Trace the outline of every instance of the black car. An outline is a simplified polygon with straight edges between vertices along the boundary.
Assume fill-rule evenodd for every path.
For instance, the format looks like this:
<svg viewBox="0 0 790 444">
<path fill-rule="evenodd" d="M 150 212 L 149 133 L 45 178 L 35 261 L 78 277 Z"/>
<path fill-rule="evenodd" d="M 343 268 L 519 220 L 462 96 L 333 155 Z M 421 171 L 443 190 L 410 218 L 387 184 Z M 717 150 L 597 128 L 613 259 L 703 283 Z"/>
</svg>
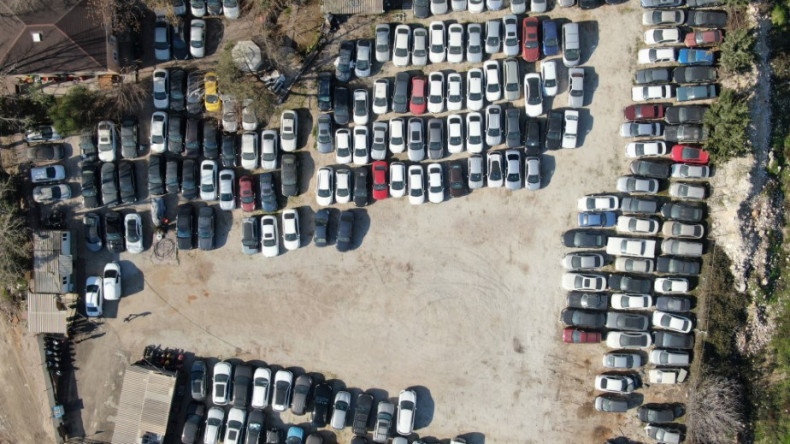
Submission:
<svg viewBox="0 0 790 444">
<path fill-rule="evenodd" d="M 115 164 L 111 162 L 102 163 L 100 177 L 101 175 L 101 183 L 102 201 L 105 206 L 110 207 L 118 205 L 120 203 L 117 183 L 117 173 Z"/>
<path fill-rule="evenodd" d="M 410 81 L 410 73 L 402 71 L 396 74 L 393 90 L 392 103 L 392 111 L 398 113 L 404 113 L 407 111 L 409 102 L 409 97 L 408 93 Z"/>
<path fill-rule="evenodd" d="M 170 70 L 169 81 L 170 90 L 169 103 L 170 110 L 177 112 L 185 111 L 186 107 L 186 97 L 185 88 L 186 74 L 184 70 L 176 68 Z"/>
<path fill-rule="evenodd" d="M 581 9 L 592 9 L 596 8 L 601 5 L 601 0 L 579 0 L 579 5 Z"/>
<path fill-rule="evenodd" d="M 28 161 L 35 162 L 48 162 L 63 159 L 65 150 L 63 144 L 59 143 L 53 144 L 49 143 L 33 146 L 28 148 L 26 153 Z"/>
<path fill-rule="evenodd" d="M 675 83 L 707 83 L 716 81 L 717 77 L 717 72 L 714 67 L 700 66 L 690 66 L 688 67 L 678 67 L 673 70 L 672 79 Z"/>
<path fill-rule="evenodd" d="M 197 442 L 200 435 L 201 427 L 203 423 L 205 412 L 205 407 L 202 403 L 191 401 L 188 406 L 186 418 L 182 432 L 181 439 L 181 443 L 192 444 Z"/>
<path fill-rule="evenodd" d="M 221 155 L 221 163 L 224 168 L 232 168 L 236 167 L 236 139 L 235 134 L 224 133 L 222 136 Z"/>
<path fill-rule="evenodd" d="M 219 156 L 219 147 L 217 135 L 217 121 L 214 119 L 207 119 L 203 121 L 203 156 L 207 159 L 216 160 Z"/>
<path fill-rule="evenodd" d="M 176 227 L 177 246 L 179 250 L 189 250 L 193 248 L 193 225 L 194 211 L 192 205 L 184 204 L 178 207 Z"/>
<path fill-rule="evenodd" d="M 450 164 L 449 169 L 449 182 L 448 186 L 450 195 L 455 198 L 464 196 L 467 191 L 466 181 L 462 162 L 455 162 Z"/>
<path fill-rule="evenodd" d="M 212 207 L 208 206 L 203 206 L 198 211 L 198 224 L 197 228 L 198 240 L 198 246 L 200 250 L 208 251 L 214 249 L 215 219 L 215 213 Z"/>
<path fill-rule="evenodd" d="M 201 142 L 199 136 L 199 132 L 200 120 L 193 118 L 189 118 L 187 119 L 184 149 L 182 154 L 186 157 L 197 158 L 200 154 Z"/>
<path fill-rule="evenodd" d="M 99 204 L 99 192 L 97 184 L 96 171 L 96 165 L 93 163 L 86 162 L 82 164 L 81 171 L 81 193 L 83 200 L 83 208 L 96 208 Z"/>
<path fill-rule="evenodd" d="M 263 173 L 259 175 L 259 193 L 261 208 L 266 212 L 271 213 L 277 211 L 278 207 L 277 197 L 275 190 L 274 177 L 273 173 Z"/>
<path fill-rule="evenodd" d="M 574 291 L 567 294 L 567 306 L 573 308 L 578 308 L 590 310 L 606 310 L 609 305 L 609 297 L 607 294 L 597 293 L 591 293 Z"/>
<path fill-rule="evenodd" d="M 669 142 L 694 143 L 700 143 L 707 140 L 708 134 L 707 130 L 701 125 L 691 124 L 683 124 L 679 125 L 667 125 L 664 129 L 664 139 Z"/>
<path fill-rule="evenodd" d="M 293 414 L 301 416 L 305 414 L 309 399 L 310 391 L 313 381 L 311 376 L 304 374 L 296 378 L 293 388 L 293 393 L 291 401 L 291 409 Z"/>
<path fill-rule="evenodd" d="M 691 310 L 692 306 L 691 300 L 688 298 L 676 296 L 661 296 L 656 299 L 656 309 L 661 311 L 672 312 L 687 312 Z"/>
<path fill-rule="evenodd" d="M 636 71 L 634 78 L 634 83 L 638 85 L 652 85 L 669 83 L 672 79 L 672 74 L 669 68 L 648 68 L 646 69 L 641 69 Z"/>
<path fill-rule="evenodd" d="M 250 393 L 252 389 L 252 382 L 253 370 L 251 366 L 247 365 L 239 365 L 235 367 L 234 374 L 233 390 L 231 404 L 235 407 L 246 408 L 248 403 L 249 403 Z"/>
<path fill-rule="evenodd" d="M 312 424 L 317 427 L 324 427 L 327 423 L 328 414 L 333 392 L 331 385 L 324 383 L 320 383 L 315 386 L 313 394 Z"/>
<path fill-rule="evenodd" d="M 121 157 L 128 159 L 134 158 L 138 156 L 138 119 L 134 116 L 126 116 L 121 121 L 120 137 L 121 153 Z"/>
<path fill-rule="evenodd" d="M 198 195 L 198 186 L 196 176 L 196 165 L 194 159 L 185 159 L 182 164 L 181 185 L 181 189 L 182 197 L 186 199 L 195 199 Z"/>
<path fill-rule="evenodd" d="M 564 246 L 574 248 L 602 248 L 606 245 L 608 237 L 608 232 L 597 230 L 569 230 L 562 235 L 562 242 Z"/>
<path fill-rule="evenodd" d="M 621 203 L 621 211 L 625 213 L 650 214 L 655 214 L 658 210 L 659 202 L 655 199 L 643 197 L 625 197 Z"/>
<path fill-rule="evenodd" d="M 334 90 L 334 119 L 336 124 L 340 125 L 344 125 L 348 124 L 350 117 L 349 102 L 350 104 L 349 92 L 348 88 L 343 86 L 337 86 Z"/>
<path fill-rule="evenodd" d="M 263 410 L 255 409 L 250 412 L 247 420 L 247 424 L 245 436 L 245 444 L 257 444 L 260 442 L 264 432 L 263 428 L 265 419 Z"/>
<path fill-rule="evenodd" d="M 283 196 L 295 196 L 299 194 L 298 177 L 298 166 L 299 164 L 297 156 L 293 154 L 283 154 L 281 160 L 282 167 L 281 176 L 281 191 Z"/>
<path fill-rule="evenodd" d="M 201 360 L 195 360 L 192 365 L 190 371 L 190 387 L 192 400 L 201 401 L 206 397 L 207 375 L 207 370 L 206 363 Z M 191 219 L 190 221 L 190 229 L 191 227 Z M 191 216 L 191 210 L 190 212 L 190 218 Z"/>
<path fill-rule="evenodd" d="M 101 233 L 101 217 L 96 213 L 90 212 L 83 215 L 83 236 L 86 248 L 90 251 L 97 252 L 101 250 L 103 243 Z"/>
<path fill-rule="evenodd" d="M 636 160 L 631 162 L 630 166 L 630 170 L 633 174 L 646 177 L 660 179 L 667 179 L 670 175 L 670 163 L 646 160 Z"/>
<path fill-rule="evenodd" d="M 163 173 L 163 157 L 158 155 L 151 155 L 149 159 L 148 170 L 148 186 L 149 194 L 156 196 L 165 195 L 165 189 Z"/>
<path fill-rule="evenodd" d="M 187 86 L 186 109 L 189 114 L 194 115 L 199 114 L 203 111 L 204 101 L 204 77 L 205 73 L 198 71 L 191 71 L 187 78 Z"/>
<path fill-rule="evenodd" d="M 321 71 L 318 76 L 318 107 L 320 111 L 328 111 L 332 109 L 332 74 L 327 71 Z"/>
<path fill-rule="evenodd" d="M 691 27 L 710 28 L 722 28 L 726 26 L 728 18 L 727 13 L 723 11 L 713 10 L 689 10 L 686 24 Z"/>
<path fill-rule="evenodd" d="M 348 211 L 343 211 L 340 216 L 336 245 L 337 251 L 344 252 L 350 249 L 353 236 L 353 230 L 354 216 L 352 212 Z"/>
<path fill-rule="evenodd" d="M 535 118 L 528 118 L 526 125 L 526 135 L 525 148 L 527 156 L 538 156 L 541 151 L 541 135 L 540 120 Z"/>
<path fill-rule="evenodd" d="M 571 308 L 566 308 L 561 313 L 561 321 L 565 324 L 569 326 L 589 328 L 600 328 L 604 327 L 606 320 L 606 313 L 599 311 L 588 311 Z"/>
<path fill-rule="evenodd" d="M 354 434 L 363 436 L 367 434 L 367 430 L 370 413 L 374 402 L 374 397 L 367 393 L 359 393 L 356 398 L 352 428 Z"/>
<path fill-rule="evenodd" d="M 661 207 L 661 214 L 664 218 L 684 222 L 696 223 L 701 221 L 704 215 L 703 207 L 688 203 L 672 202 L 668 202 Z"/>
<path fill-rule="evenodd" d="M 609 277 L 608 284 L 609 288 L 616 291 L 620 291 L 634 293 L 648 294 L 652 291 L 653 283 L 650 278 L 642 278 L 620 275 L 610 275 Z"/>
<path fill-rule="evenodd" d="M 167 143 L 167 153 L 171 155 L 181 155 L 183 150 L 184 138 L 184 123 L 182 117 L 176 114 L 171 114 L 169 117 Z"/>
<path fill-rule="evenodd" d="M 186 29 L 186 25 L 183 20 L 179 20 L 177 23 L 172 25 L 173 28 L 172 33 L 172 46 L 173 58 L 177 60 L 185 60 L 189 58 L 188 39 Z M 171 72 L 171 80 L 172 78 L 172 70 Z M 171 103 L 172 105 L 172 98 Z"/>
<path fill-rule="evenodd" d="M 313 241 L 316 246 L 321 247 L 328 245 L 328 229 L 329 219 L 330 213 L 328 209 L 324 208 L 316 212 L 315 217 L 315 229 Z"/>
<path fill-rule="evenodd" d="M 355 46 L 353 42 L 349 41 L 344 41 L 340 44 L 335 71 L 335 76 L 339 81 L 346 82 L 350 80 L 352 71 L 351 64 L 354 58 L 354 54 Z"/>
<path fill-rule="evenodd" d="M 413 0 L 412 4 L 413 8 L 413 12 L 414 18 L 420 19 L 427 18 L 430 14 L 430 0 Z"/>
<path fill-rule="evenodd" d="M 654 345 L 657 347 L 679 349 L 693 349 L 694 345 L 694 336 L 691 334 L 686 334 L 668 331 L 656 331 L 654 334 Z"/>
<path fill-rule="evenodd" d="M 109 252 L 114 253 L 122 253 L 125 249 L 124 236 L 123 217 L 121 214 L 115 211 L 108 211 L 105 215 L 105 243 Z"/>
<path fill-rule="evenodd" d="M 506 142 L 508 148 L 516 148 L 522 146 L 522 138 L 520 126 L 520 112 L 518 108 L 508 108 L 505 112 L 505 120 L 507 125 Z"/>
<path fill-rule="evenodd" d="M 119 161 L 118 171 L 119 187 L 121 201 L 125 204 L 131 204 L 137 202 L 136 181 L 134 163 L 130 161 Z"/>
<path fill-rule="evenodd" d="M 564 112 L 554 110 L 549 112 L 548 117 L 548 121 L 545 141 L 547 149 L 555 150 L 561 148 L 563 128 Z"/>
<path fill-rule="evenodd" d="M 683 407 L 680 405 L 652 404 L 645 404 L 637 409 L 637 415 L 640 421 L 648 423 L 669 423 L 680 417 L 685 413 Z"/>
<path fill-rule="evenodd" d="M 362 207 L 367 206 L 369 201 L 368 180 L 369 174 L 367 168 L 363 167 L 358 169 L 354 172 L 354 192 L 353 190 L 355 206 Z"/>
<path fill-rule="evenodd" d="M 165 182 L 166 192 L 176 194 L 179 192 L 179 164 L 177 159 L 169 159 L 166 163 L 165 178 Z"/>
<path fill-rule="evenodd" d="M 708 109 L 708 106 L 694 105 L 687 105 L 685 106 L 671 106 L 666 109 L 664 118 L 667 124 L 681 124 L 685 123 L 702 124 L 704 116 Z"/>
<path fill-rule="evenodd" d="M 92 139 L 92 136 L 88 134 L 83 134 L 80 139 L 79 147 L 81 159 L 86 162 L 94 162 L 98 161 L 98 150 Z"/>
</svg>

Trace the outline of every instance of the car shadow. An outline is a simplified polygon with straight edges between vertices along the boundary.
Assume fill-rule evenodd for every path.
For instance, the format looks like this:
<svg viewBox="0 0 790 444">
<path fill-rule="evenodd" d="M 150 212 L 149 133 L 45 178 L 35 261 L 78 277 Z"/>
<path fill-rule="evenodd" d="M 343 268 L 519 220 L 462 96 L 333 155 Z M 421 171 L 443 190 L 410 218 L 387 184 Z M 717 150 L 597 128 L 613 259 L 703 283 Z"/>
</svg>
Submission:
<svg viewBox="0 0 790 444">
<path fill-rule="evenodd" d="M 224 36 L 224 26 L 221 19 L 215 18 L 209 18 L 205 19 L 207 31 L 206 30 L 205 47 L 205 51 L 206 57 L 216 53 L 219 49 L 219 45 L 222 41 Z"/>
<path fill-rule="evenodd" d="M 580 64 L 584 64 L 588 63 L 592 55 L 597 48 L 599 41 L 599 26 L 597 21 L 590 20 L 579 22 L 581 47 L 581 57 Z"/>
<path fill-rule="evenodd" d="M 299 150 L 306 147 L 307 142 L 314 126 L 314 120 L 312 114 L 308 108 L 304 108 L 293 109 L 297 113 L 298 123 L 298 127 L 296 149 Z"/>
<path fill-rule="evenodd" d="M 435 409 L 435 403 L 429 389 L 423 386 L 414 386 L 409 388 L 415 391 L 417 398 L 416 412 L 414 422 L 414 431 L 429 426 L 433 421 Z"/>
<path fill-rule="evenodd" d="M 227 242 L 229 234 L 233 226 L 233 213 L 230 211 L 221 210 L 218 206 L 213 206 L 215 213 L 215 228 L 214 249 L 218 249 L 224 247 Z"/>
<path fill-rule="evenodd" d="M 548 153 L 540 154 L 541 184 L 541 189 L 548 187 L 551 182 L 556 169 L 556 158 L 552 155 Z"/>
<path fill-rule="evenodd" d="M 588 108 L 582 108 L 578 109 L 579 113 L 579 119 L 581 122 L 579 126 L 577 137 L 577 146 L 583 149 L 586 137 L 592 130 L 594 122 L 594 118 Z"/>
<path fill-rule="evenodd" d="M 466 433 L 458 436 L 465 440 L 467 444 L 485 444 L 486 440 L 486 437 L 484 433 L 476 432 L 472 432 L 470 433 Z"/>
<path fill-rule="evenodd" d="M 293 208 L 297 211 L 300 223 L 300 246 L 307 246 L 311 244 L 315 233 L 315 213 L 311 207 L 305 204 L 304 206 Z"/>
<path fill-rule="evenodd" d="M 316 173 L 316 169 L 315 162 L 309 151 L 304 150 L 292 153 L 296 155 L 299 163 L 298 174 L 298 183 L 299 195 L 309 192 L 310 188 L 310 182 L 312 178 Z M 280 180 L 279 184 L 282 184 Z"/>
<path fill-rule="evenodd" d="M 593 101 L 593 96 L 599 85 L 599 77 L 594 67 L 589 66 L 584 68 L 585 72 L 584 81 L 584 89 L 583 106 L 589 106 Z"/>
<path fill-rule="evenodd" d="M 349 250 L 355 250 L 360 247 L 369 230 L 371 221 L 367 210 L 358 208 L 356 209 L 349 210 L 354 216 L 352 241 Z"/>
<path fill-rule="evenodd" d="M 140 292 L 144 290 L 145 286 L 145 281 L 144 274 L 131 260 L 123 260 L 118 262 L 121 268 L 122 290 L 122 298 L 125 298 Z"/>
</svg>

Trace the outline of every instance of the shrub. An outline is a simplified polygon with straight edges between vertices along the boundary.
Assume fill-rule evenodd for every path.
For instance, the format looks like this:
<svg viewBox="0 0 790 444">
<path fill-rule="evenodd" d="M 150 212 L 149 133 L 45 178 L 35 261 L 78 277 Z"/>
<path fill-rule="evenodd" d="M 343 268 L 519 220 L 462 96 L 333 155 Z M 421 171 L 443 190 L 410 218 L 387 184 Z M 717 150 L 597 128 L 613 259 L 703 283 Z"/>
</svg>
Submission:
<svg viewBox="0 0 790 444">
<path fill-rule="evenodd" d="M 721 46 L 721 57 L 720 62 L 722 67 L 726 72 L 733 73 L 738 73 L 743 72 L 751 68 L 755 60 L 755 55 L 754 48 L 756 41 L 755 33 L 751 29 L 743 28 L 732 30 L 727 34 Z"/>
<path fill-rule="evenodd" d="M 240 105 L 246 99 L 252 100 L 252 106 L 255 111 L 259 121 L 262 123 L 263 119 L 273 111 L 274 105 L 274 98 L 265 85 L 261 82 L 252 74 L 246 74 L 239 69 L 233 60 L 232 51 L 233 44 L 228 44 L 220 55 L 218 62 L 215 69 L 218 77 L 218 87 L 223 95 L 232 95 Z"/>
<path fill-rule="evenodd" d="M 748 136 L 748 129 L 750 121 L 750 115 L 748 103 L 744 95 L 728 89 L 723 89 L 718 100 L 712 104 L 704 118 L 704 125 L 710 134 L 705 144 L 705 148 L 716 158 L 724 160 L 745 155 L 751 150 L 751 143 Z"/>
<path fill-rule="evenodd" d="M 100 106 L 100 98 L 99 94 L 83 86 L 76 86 L 68 91 L 65 95 L 56 98 L 54 105 L 49 110 L 49 115 L 57 131 L 61 134 L 65 135 L 72 134 L 93 126 L 96 121 L 103 113 Z"/>
</svg>

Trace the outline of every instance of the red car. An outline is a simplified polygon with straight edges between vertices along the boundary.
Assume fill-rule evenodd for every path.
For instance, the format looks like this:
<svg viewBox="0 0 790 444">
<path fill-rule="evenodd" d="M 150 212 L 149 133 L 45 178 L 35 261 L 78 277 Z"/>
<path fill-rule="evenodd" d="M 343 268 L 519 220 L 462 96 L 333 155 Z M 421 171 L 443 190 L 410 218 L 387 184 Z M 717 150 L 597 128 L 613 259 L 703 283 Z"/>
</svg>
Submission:
<svg viewBox="0 0 790 444">
<path fill-rule="evenodd" d="M 684 145 L 673 145 L 671 152 L 671 159 L 676 162 L 683 162 L 693 164 L 707 164 L 709 160 L 709 153 L 702 149 L 696 147 Z"/>
<path fill-rule="evenodd" d="M 565 328 L 563 332 L 563 339 L 565 343 L 600 343 L 602 336 L 600 332 L 588 331 L 581 330 L 574 328 Z"/>
<path fill-rule="evenodd" d="M 685 45 L 688 47 L 692 47 L 711 46 L 720 44 L 723 39 L 723 33 L 719 30 L 710 30 L 706 31 L 698 31 L 690 33 L 685 36 Z"/>
<path fill-rule="evenodd" d="M 244 175 L 239 180 L 239 193 L 241 205 L 242 210 L 248 212 L 254 211 L 256 206 L 255 201 L 254 185 L 253 180 L 250 176 Z"/>
<path fill-rule="evenodd" d="M 389 190 L 387 183 L 388 167 L 387 163 L 384 161 L 376 161 L 372 163 L 373 177 L 373 198 L 376 200 L 382 200 L 387 198 Z"/>
<path fill-rule="evenodd" d="M 427 82 L 425 76 L 416 76 L 412 78 L 412 91 L 409 109 L 412 114 L 419 115 L 425 113 L 427 104 L 426 95 Z"/>
<path fill-rule="evenodd" d="M 624 116 L 626 120 L 630 121 L 650 119 L 660 119 L 664 117 L 665 109 L 665 105 L 641 104 L 639 105 L 630 105 L 624 109 Z"/>
<path fill-rule="evenodd" d="M 522 49 L 522 56 L 525 61 L 530 62 L 534 62 L 538 61 L 540 57 L 539 38 L 539 19 L 536 17 L 528 17 L 523 19 L 523 39 L 524 45 Z"/>
</svg>

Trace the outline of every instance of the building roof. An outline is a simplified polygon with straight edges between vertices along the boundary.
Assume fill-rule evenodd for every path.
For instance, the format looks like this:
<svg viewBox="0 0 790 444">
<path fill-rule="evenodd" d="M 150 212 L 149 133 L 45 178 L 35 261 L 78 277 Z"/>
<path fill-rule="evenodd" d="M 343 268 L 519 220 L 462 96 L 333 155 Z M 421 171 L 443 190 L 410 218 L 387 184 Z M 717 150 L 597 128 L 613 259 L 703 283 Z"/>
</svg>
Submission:
<svg viewBox="0 0 790 444">
<path fill-rule="evenodd" d="M 365 15 L 380 14 L 384 12 L 384 4 L 383 0 L 323 0 L 322 9 L 322 13 L 326 14 L 345 15 L 356 14 Z"/>
<path fill-rule="evenodd" d="M 28 331 L 35 334 L 39 333 L 64 334 L 68 334 L 68 323 L 67 319 L 75 314 L 75 309 L 70 307 L 76 307 L 76 301 L 66 296 L 62 297 L 56 294 L 31 293 L 27 296 L 28 309 L 27 314 L 27 319 Z"/>
<path fill-rule="evenodd" d="M 72 278 L 73 270 L 73 262 L 71 254 L 70 232 L 59 230 L 42 230 L 33 233 L 33 291 L 40 293 L 66 293 L 72 290 L 73 282 Z"/>
<path fill-rule="evenodd" d="M 3 31 L 0 35 L 0 73 L 8 74 L 57 73 L 92 72 L 106 71 L 108 66 L 107 39 L 104 28 L 88 10 L 87 0 L 48 0 L 46 9 L 39 2 L 16 0 L 0 0 L 0 27 Z M 34 39 L 41 39 L 37 43 Z"/>
<path fill-rule="evenodd" d="M 140 444 L 144 435 L 165 436 L 169 419 L 169 415 L 175 387 L 176 379 L 173 375 L 132 365 L 126 368 L 115 423 L 115 427 L 111 442 L 115 444 Z"/>
</svg>

